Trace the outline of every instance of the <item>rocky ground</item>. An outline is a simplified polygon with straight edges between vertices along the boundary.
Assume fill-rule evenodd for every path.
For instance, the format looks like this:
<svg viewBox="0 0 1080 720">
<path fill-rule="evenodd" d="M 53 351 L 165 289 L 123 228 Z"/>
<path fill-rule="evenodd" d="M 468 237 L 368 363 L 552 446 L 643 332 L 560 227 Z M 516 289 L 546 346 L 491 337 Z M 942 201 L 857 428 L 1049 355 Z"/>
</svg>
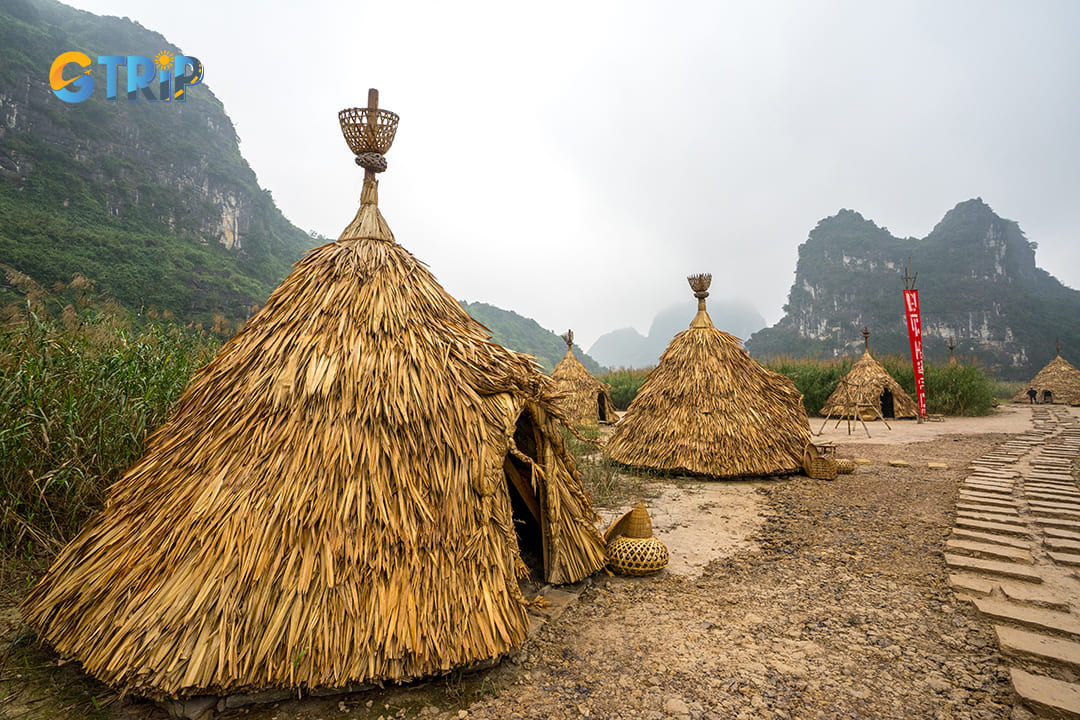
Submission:
<svg viewBox="0 0 1080 720">
<path fill-rule="evenodd" d="M 634 579 L 600 574 L 569 590 L 578 595 L 565 604 L 553 601 L 552 617 L 519 651 L 494 668 L 442 678 L 417 685 L 324 698 L 309 698 L 216 712 L 218 718 L 299 719 L 428 717 L 437 719 L 554 718 L 693 719 L 724 718 L 1032 718 L 1014 696 L 990 624 L 948 586 L 942 551 L 954 519 L 957 490 L 969 462 L 1005 440 L 1013 426 L 967 421 L 938 423 L 929 436 L 912 432 L 914 443 L 872 426 L 872 438 L 836 435 L 840 455 L 870 460 L 832 482 L 799 477 L 757 484 L 665 482 L 688 512 L 654 516 L 659 537 L 690 526 L 743 528 L 728 542 L 707 535 L 697 539 L 709 547 L 656 576 Z M 165 718 L 157 705 L 117 697 L 30 640 L 10 646 L 0 668 L 0 717 Z M 15 618 L 9 611 L 6 638 L 16 638 Z M 906 460 L 909 467 L 890 467 L 889 460 Z M 679 542 L 695 543 L 692 533 Z"/>
</svg>

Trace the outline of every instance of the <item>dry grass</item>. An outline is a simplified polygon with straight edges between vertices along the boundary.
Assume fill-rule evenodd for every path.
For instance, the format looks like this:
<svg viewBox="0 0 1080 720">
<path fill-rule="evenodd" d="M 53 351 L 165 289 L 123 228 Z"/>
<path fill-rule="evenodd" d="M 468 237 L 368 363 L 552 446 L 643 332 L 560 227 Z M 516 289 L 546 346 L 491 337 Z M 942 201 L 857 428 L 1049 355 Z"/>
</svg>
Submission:
<svg viewBox="0 0 1080 720">
<path fill-rule="evenodd" d="M 525 572 L 505 466 L 520 468 L 541 509 L 544 578 L 554 583 L 575 581 L 601 568 L 606 560 L 594 513 L 559 431 L 556 388 L 529 357 L 496 346 L 420 262 L 396 243 L 377 207 L 376 182 L 365 182 L 360 212 L 338 240 L 310 252 L 250 321 L 193 380 L 143 455 L 109 490 L 105 509 L 66 548 L 23 604 L 24 616 L 44 640 L 120 691 L 155 697 L 292 688 L 334 687 L 434 674 L 503 654 L 523 641 L 529 628 L 518 574 Z"/>
</svg>

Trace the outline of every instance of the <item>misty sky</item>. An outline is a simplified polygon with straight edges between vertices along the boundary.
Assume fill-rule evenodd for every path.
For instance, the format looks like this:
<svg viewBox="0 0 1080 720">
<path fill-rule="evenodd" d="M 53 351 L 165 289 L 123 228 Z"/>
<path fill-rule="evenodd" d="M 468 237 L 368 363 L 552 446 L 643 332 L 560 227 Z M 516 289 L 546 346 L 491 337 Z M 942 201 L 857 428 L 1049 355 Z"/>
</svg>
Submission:
<svg viewBox="0 0 1080 720">
<path fill-rule="evenodd" d="M 978 196 L 1037 242 L 1036 263 L 1070 287 L 1080 288 L 1080 41 L 1080 4 L 1074 1 L 786 2 L 333 2 L 185 0 L 181 5 L 133 0 L 73 0 L 75 8 L 134 19 L 204 62 L 207 83 L 237 126 L 242 152 L 286 216 L 300 228 L 336 238 L 357 210 L 362 177 L 337 127 L 338 109 L 365 105 L 368 87 L 379 87 L 382 105 L 403 118 L 380 185 L 380 206 L 399 242 L 425 262 L 453 296 L 515 310 L 560 333 L 570 326 L 585 349 L 603 332 L 630 325 L 645 333 L 657 311 L 690 298 L 686 274 L 713 273 L 712 303 L 735 298 L 753 304 L 771 325 L 781 318 L 801 244 L 819 220 L 849 207 L 899 236 L 924 237 L 954 204 Z"/>
</svg>

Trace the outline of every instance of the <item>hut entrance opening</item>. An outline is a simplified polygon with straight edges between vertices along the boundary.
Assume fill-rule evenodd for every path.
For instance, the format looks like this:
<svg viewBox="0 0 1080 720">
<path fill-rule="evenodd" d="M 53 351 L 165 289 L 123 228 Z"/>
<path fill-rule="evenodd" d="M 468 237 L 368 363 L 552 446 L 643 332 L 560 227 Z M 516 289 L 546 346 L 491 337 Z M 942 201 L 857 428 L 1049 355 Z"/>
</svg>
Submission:
<svg viewBox="0 0 1080 720">
<path fill-rule="evenodd" d="M 880 397 L 882 415 L 886 418 L 895 418 L 894 397 L 891 391 L 887 388 L 885 388 Z"/>
<path fill-rule="evenodd" d="M 607 417 L 606 407 L 604 401 L 604 394 L 601 392 L 597 393 L 598 415 L 598 420 L 601 422 L 609 422 L 611 419 Z"/>
<path fill-rule="evenodd" d="M 545 516 L 542 502 L 543 490 L 542 479 L 538 479 L 535 490 L 532 482 L 533 474 L 531 466 L 525 461 L 508 452 L 504 460 L 504 468 L 513 514 L 512 518 L 517 536 L 519 551 L 523 562 L 529 569 L 533 580 L 543 581 L 546 577 L 547 559 L 547 550 L 544 531 Z M 527 409 L 519 415 L 513 440 L 518 450 L 535 463 L 539 464 L 540 450 L 544 441 Z"/>
<path fill-rule="evenodd" d="M 1053 395 L 1050 389 L 1044 389 L 1042 393 L 1042 403 L 1049 404 L 1053 402 Z"/>
</svg>

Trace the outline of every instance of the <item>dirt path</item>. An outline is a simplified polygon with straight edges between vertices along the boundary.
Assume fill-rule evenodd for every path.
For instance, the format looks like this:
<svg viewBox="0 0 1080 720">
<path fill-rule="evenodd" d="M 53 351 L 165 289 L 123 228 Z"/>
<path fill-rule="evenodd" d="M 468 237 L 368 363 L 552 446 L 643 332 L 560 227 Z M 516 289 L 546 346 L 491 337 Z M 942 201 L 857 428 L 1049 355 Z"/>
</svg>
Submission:
<svg viewBox="0 0 1080 720">
<path fill-rule="evenodd" d="M 989 623 L 949 588 L 942 550 L 955 516 L 956 495 L 968 462 L 1030 426 L 1030 408 L 1010 406 L 985 419 L 949 419 L 940 423 L 895 422 L 891 431 L 875 424 L 848 437 L 843 426 L 821 438 L 838 442 L 840 456 L 869 459 L 852 474 L 827 483 L 802 477 L 755 483 L 709 483 L 665 481 L 650 504 L 657 533 L 669 546 L 673 561 L 664 573 L 638 580 L 600 574 L 572 589 L 581 593 L 512 656 L 494 668 L 413 685 L 329 698 L 311 698 L 219 712 L 215 717 L 269 720 L 352 718 L 592 718 L 666 720 L 752 718 L 1031 718 L 1015 699 Z M 56 657 L 28 643 L 16 646 L 0 671 L 0 717 L 166 718 L 157 706 L 117 698 L 70 666 L 56 667 Z M 889 460 L 906 460 L 909 467 L 890 467 Z M 930 469 L 929 462 L 944 464 L 949 469 Z M 605 510 L 609 518 L 626 508 Z"/>
</svg>

